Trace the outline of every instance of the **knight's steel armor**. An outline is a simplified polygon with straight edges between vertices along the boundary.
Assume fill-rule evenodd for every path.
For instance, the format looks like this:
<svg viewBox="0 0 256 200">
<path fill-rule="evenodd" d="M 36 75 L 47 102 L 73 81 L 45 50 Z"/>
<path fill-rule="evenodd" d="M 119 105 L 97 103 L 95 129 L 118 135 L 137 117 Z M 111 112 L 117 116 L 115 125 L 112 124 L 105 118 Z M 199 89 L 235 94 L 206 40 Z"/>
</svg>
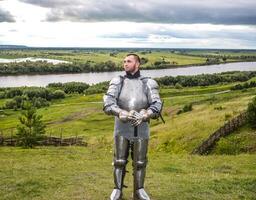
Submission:
<svg viewBox="0 0 256 200">
<path fill-rule="evenodd" d="M 129 149 L 131 149 L 131 155 L 133 160 L 134 174 L 134 198 L 141 200 L 150 200 L 144 189 L 144 180 L 146 171 L 147 159 L 147 151 L 149 135 L 149 121 L 142 121 L 138 126 L 134 127 L 130 121 L 122 121 L 119 114 L 123 111 L 131 112 L 135 111 L 139 113 L 147 110 L 151 112 L 149 118 L 157 118 L 161 112 L 162 103 L 159 96 L 158 85 L 153 79 L 141 76 L 140 76 L 138 71 L 137 76 L 132 77 L 126 76 L 120 76 L 112 79 L 107 92 L 104 96 L 104 107 L 103 109 L 106 114 L 110 114 L 115 116 L 115 125 L 114 132 L 115 150 L 113 163 L 114 165 L 114 176 L 115 188 L 112 193 L 110 199 L 113 200 L 117 200 L 121 199 L 124 178 L 126 170 L 126 165 L 128 161 Z"/>
</svg>

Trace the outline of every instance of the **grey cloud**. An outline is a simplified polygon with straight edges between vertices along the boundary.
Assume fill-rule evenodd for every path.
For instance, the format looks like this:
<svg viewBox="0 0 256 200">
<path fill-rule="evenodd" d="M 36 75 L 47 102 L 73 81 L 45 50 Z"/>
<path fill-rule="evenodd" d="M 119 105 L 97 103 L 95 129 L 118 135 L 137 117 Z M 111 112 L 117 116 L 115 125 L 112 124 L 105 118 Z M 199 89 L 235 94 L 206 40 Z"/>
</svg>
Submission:
<svg viewBox="0 0 256 200">
<path fill-rule="evenodd" d="M 202 30 L 195 30 L 191 31 L 183 30 L 172 30 L 172 28 L 170 28 L 163 31 L 153 30 L 150 31 L 148 30 L 144 32 L 130 33 L 124 33 L 107 35 L 103 35 L 102 38 L 106 38 L 127 39 L 146 39 L 150 37 L 150 35 L 154 35 L 160 37 L 166 38 L 191 39 L 212 39 L 216 38 L 223 39 L 235 39 L 251 41 L 256 41 L 256 28 L 254 29 L 246 30 L 242 29 L 238 30 L 230 30 L 226 29 L 222 31 Z"/>
<path fill-rule="evenodd" d="M 0 23 L 3 22 L 15 22 L 14 17 L 9 13 L 11 12 L 6 11 L 1 8 L 0 9 Z"/>
<path fill-rule="evenodd" d="M 9 32 L 18 32 L 17 29 L 10 29 Z"/>
<path fill-rule="evenodd" d="M 22 2 L 31 4 L 40 6 L 41 7 L 52 8 L 65 7 L 67 6 L 76 4 L 79 1 L 75 0 L 73 1 L 67 0 L 19 0 Z"/>
<path fill-rule="evenodd" d="M 256 4 L 256 0 L 210 0 L 206 1 L 198 0 L 181 0 L 177 1 L 167 0 L 157 0 L 159 1 L 151 0 L 143 1 L 132 0 L 128 1 L 112 0 L 113 1 L 105 0 L 100 0 L 96 1 L 92 0 L 75 0 L 71 1 L 65 0 L 19 0 L 24 2 L 44 7 L 50 8 L 50 12 L 46 20 L 51 21 L 60 21 L 64 20 L 73 21 L 84 21 L 88 22 L 103 21 L 121 21 L 144 22 L 192 24 L 197 23 L 226 24 L 244 24 L 256 25 L 256 14 L 255 10 Z"/>
</svg>

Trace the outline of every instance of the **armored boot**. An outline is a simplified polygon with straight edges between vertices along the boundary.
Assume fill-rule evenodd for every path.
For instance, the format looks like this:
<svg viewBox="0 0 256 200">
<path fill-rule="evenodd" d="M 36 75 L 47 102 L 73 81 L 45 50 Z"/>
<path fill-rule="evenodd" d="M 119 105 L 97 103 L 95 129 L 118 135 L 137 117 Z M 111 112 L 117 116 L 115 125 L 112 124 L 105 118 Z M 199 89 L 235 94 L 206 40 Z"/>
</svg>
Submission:
<svg viewBox="0 0 256 200">
<path fill-rule="evenodd" d="M 148 140 L 146 139 L 143 140 L 139 139 L 133 143 L 133 154 L 134 180 L 134 200 L 150 200 L 149 196 L 148 195 L 144 189 L 144 183 L 146 172 L 147 158 L 147 154 Z"/>
<path fill-rule="evenodd" d="M 122 190 L 124 186 L 124 179 L 126 171 L 126 167 L 129 150 L 129 141 L 125 138 L 121 136 L 116 136 L 115 139 L 115 151 L 113 164 L 114 166 L 114 174 L 113 172 L 114 177 L 114 181 L 115 187 L 110 197 L 110 200 L 121 200 L 122 196 Z"/>
</svg>

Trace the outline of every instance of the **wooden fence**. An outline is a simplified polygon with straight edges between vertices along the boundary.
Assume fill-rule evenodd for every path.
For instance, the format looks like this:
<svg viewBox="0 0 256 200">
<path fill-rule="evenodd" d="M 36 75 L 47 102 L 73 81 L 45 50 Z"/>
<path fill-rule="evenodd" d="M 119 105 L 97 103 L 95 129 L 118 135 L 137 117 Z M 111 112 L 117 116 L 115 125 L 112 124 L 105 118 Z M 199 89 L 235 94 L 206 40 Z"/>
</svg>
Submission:
<svg viewBox="0 0 256 200">
<path fill-rule="evenodd" d="M 49 145 L 56 146 L 69 146 L 73 145 L 82 146 L 87 146 L 87 144 L 84 140 L 83 142 L 83 137 L 79 136 L 75 136 L 67 138 L 63 138 L 62 136 L 58 137 L 54 136 L 44 136 L 43 139 L 38 142 L 38 145 L 51 146 Z M 3 134 L 1 134 L 0 137 L 0 146 L 17 146 L 18 142 L 16 137 L 11 135 L 12 136 L 3 136 Z"/>
<path fill-rule="evenodd" d="M 247 114 L 248 113 L 244 112 L 242 113 L 234 118 L 233 118 L 226 123 L 212 134 L 196 148 L 193 150 L 192 154 L 199 154 L 203 155 L 204 154 L 208 154 L 212 149 L 218 140 L 222 137 L 226 136 L 230 134 L 238 128 L 245 124 L 247 118 Z"/>
</svg>

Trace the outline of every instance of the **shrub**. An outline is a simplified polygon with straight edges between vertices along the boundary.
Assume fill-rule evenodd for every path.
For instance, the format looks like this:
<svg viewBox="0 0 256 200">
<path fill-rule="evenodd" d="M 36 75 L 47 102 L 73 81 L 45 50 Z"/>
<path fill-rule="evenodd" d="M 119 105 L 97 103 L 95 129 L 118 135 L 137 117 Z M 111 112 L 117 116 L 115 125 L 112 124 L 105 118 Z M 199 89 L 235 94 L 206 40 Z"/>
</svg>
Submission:
<svg viewBox="0 0 256 200">
<path fill-rule="evenodd" d="M 31 101 L 33 106 L 37 108 L 45 107 L 50 105 L 48 101 L 46 99 L 39 97 L 38 98 L 34 97 Z"/>
<path fill-rule="evenodd" d="M 188 104 L 186 104 L 183 108 L 183 112 L 193 111 L 192 110 L 192 103 Z"/>
<path fill-rule="evenodd" d="M 0 99 L 4 99 L 5 97 L 5 92 L 0 92 Z"/>
<path fill-rule="evenodd" d="M 10 88 L 12 89 L 8 89 L 5 95 L 5 98 L 12 98 L 16 96 L 21 96 L 22 94 L 23 93 L 21 88 Z"/>
<path fill-rule="evenodd" d="M 23 95 L 27 96 L 31 101 L 34 97 L 40 97 L 45 99 L 50 100 L 50 90 L 45 88 L 39 87 L 33 87 L 29 88 L 26 88 L 23 93 Z"/>
<path fill-rule="evenodd" d="M 177 83 L 175 85 L 175 89 L 182 89 L 183 88 L 181 84 Z"/>
<path fill-rule="evenodd" d="M 83 91 L 88 88 L 89 88 L 89 84 L 84 83 L 80 82 L 67 82 L 69 83 L 65 83 L 63 84 L 64 88 L 64 92 L 68 94 L 71 93 L 83 93 Z"/>
<path fill-rule="evenodd" d="M 184 105 L 185 106 L 176 113 L 179 114 L 186 112 L 192 111 L 193 107 L 192 109 L 192 103 Z"/>
<path fill-rule="evenodd" d="M 248 122 L 252 128 L 256 128 L 256 97 L 255 97 L 251 100 L 253 101 L 249 103 L 247 109 L 247 114 L 248 112 L 247 116 Z"/>
<path fill-rule="evenodd" d="M 14 97 L 14 98 L 10 100 L 5 103 L 5 108 L 8 109 L 15 109 L 15 110 L 19 108 L 22 108 L 23 102 L 25 99 L 26 101 L 26 97 L 22 96 L 18 96 Z"/>
<path fill-rule="evenodd" d="M 58 90 L 54 91 L 51 95 L 53 100 L 54 99 L 60 99 L 65 98 L 65 92 L 61 90 Z"/>
</svg>

